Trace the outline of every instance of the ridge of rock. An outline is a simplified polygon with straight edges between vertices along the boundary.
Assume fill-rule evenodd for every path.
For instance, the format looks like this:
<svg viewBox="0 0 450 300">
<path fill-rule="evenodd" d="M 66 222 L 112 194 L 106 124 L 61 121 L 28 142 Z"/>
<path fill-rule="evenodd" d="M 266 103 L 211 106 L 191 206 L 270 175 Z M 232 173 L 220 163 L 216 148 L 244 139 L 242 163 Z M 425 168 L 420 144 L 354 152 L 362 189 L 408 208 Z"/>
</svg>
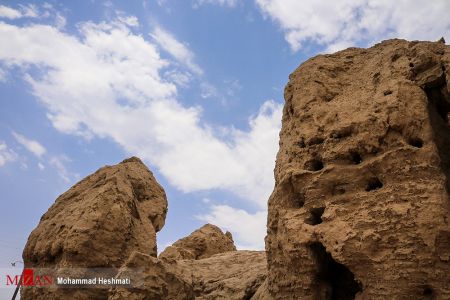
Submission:
<svg viewBox="0 0 450 300">
<path fill-rule="evenodd" d="M 236 251 L 236 249 L 232 236 L 230 232 L 223 233 L 219 227 L 211 224 L 205 224 L 205 225 L 191 233 L 190 235 L 179 240 L 170 246 L 167 247 L 159 256 L 160 259 L 171 259 L 175 260 L 186 259 L 200 259 L 207 258 L 215 254 L 231 251 Z"/>
</svg>

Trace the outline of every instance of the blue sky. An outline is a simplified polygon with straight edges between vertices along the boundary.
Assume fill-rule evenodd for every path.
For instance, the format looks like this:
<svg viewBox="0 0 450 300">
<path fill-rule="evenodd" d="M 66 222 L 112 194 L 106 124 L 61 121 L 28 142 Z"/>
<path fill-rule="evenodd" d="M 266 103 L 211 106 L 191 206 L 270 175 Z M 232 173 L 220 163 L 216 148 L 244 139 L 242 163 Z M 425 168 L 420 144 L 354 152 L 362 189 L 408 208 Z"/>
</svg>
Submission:
<svg viewBox="0 0 450 300">
<path fill-rule="evenodd" d="M 158 236 L 159 250 L 209 221 L 232 233 L 240 249 L 262 249 L 264 245 L 267 200 L 273 187 L 273 170 L 277 151 L 284 89 L 289 74 L 303 61 L 316 54 L 335 51 L 350 46 L 367 46 L 387 38 L 397 37 L 412 39 L 437 40 L 442 36 L 450 40 L 450 1 L 372 1 L 366 0 L 322 1 L 266 0 L 106 1 L 0 1 L 0 184 L 2 208 L 0 212 L 0 267 L 19 259 L 28 235 L 57 196 L 79 180 L 104 165 L 115 164 L 132 155 L 141 156 L 165 189 L 169 200 L 169 211 L 165 226 Z"/>
</svg>

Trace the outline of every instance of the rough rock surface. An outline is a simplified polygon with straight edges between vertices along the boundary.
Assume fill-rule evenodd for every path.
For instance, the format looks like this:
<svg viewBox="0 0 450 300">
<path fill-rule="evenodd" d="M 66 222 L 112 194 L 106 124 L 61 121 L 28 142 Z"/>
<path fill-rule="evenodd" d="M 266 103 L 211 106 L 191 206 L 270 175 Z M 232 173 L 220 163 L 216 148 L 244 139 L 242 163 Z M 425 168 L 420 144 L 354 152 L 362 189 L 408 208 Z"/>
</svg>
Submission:
<svg viewBox="0 0 450 300">
<path fill-rule="evenodd" d="M 109 295 L 109 300 L 116 300 L 127 299 L 131 300 L 152 299 L 163 299 L 184 300 L 195 299 L 191 277 L 185 281 L 182 277 L 177 274 L 178 270 L 176 262 L 168 264 L 164 261 L 142 253 L 134 252 L 120 270 L 118 274 L 119 278 L 130 278 L 133 283 L 133 288 L 116 287 L 111 289 Z"/>
<path fill-rule="evenodd" d="M 171 259 L 175 260 L 186 259 L 200 259 L 209 257 L 215 254 L 231 251 L 236 251 L 236 249 L 232 236 L 230 232 L 223 233 L 219 227 L 211 224 L 206 224 L 192 233 L 188 236 L 177 241 L 172 245 L 166 248 L 159 256 L 160 259 Z"/>
<path fill-rule="evenodd" d="M 268 230 L 266 245 L 268 260 L 268 290 L 275 299 L 450 299 L 450 198 L 450 140 L 449 113 L 450 47 L 441 42 L 409 42 L 402 40 L 388 40 L 368 49 L 351 48 L 331 55 L 320 55 L 307 61 L 291 74 L 285 90 L 285 103 L 275 174 L 276 184 L 269 201 Z"/>
<path fill-rule="evenodd" d="M 25 267 L 34 269 L 36 275 L 49 275 L 53 277 L 94 278 L 96 273 L 102 277 L 131 278 L 131 285 L 124 286 L 88 288 L 84 286 L 76 288 L 65 288 L 54 285 L 50 287 L 22 287 L 22 299 L 162 299 L 173 300 L 196 299 L 264 299 L 252 297 L 266 278 L 267 271 L 265 253 L 256 251 L 236 251 L 230 232 L 224 233 L 216 226 L 207 224 L 186 237 L 178 241 L 161 254 L 162 259 L 156 258 L 156 232 L 163 227 L 167 210 L 167 201 L 164 191 L 144 164 L 138 158 L 132 157 L 117 165 L 103 168 L 82 180 L 65 193 L 61 195 L 43 216 L 38 226 L 30 235 L 23 253 Z"/>
<path fill-rule="evenodd" d="M 65 193 L 58 197 L 55 202 L 42 217 L 38 226 L 30 235 L 27 243 L 23 252 L 23 257 L 26 268 L 119 268 L 135 250 L 145 254 L 156 257 L 156 232 L 163 227 L 167 210 L 167 202 L 165 193 L 146 166 L 137 158 L 133 157 L 113 166 L 105 166 L 75 185 Z M 44 294 L 48 289 L 23 288 L 22 293 L 22 299 L 49 299 L 57 296 Z"/>
<path fill-rule="evenodd" d="M 248 251 L 242 250 L 240 251 L 233 251 L 219 254 L 200 260 L 182 260 L 177 262 L 179 267 L 180 277 L 187 281 L 191 278 L 191 284 L 197 300 L 232 299 L 253 299 L 252 297 L 264 281 L 267 275 L 266 256 L 264 251 Z"/>
<path fill-rule="evenodd" d="M 136 300 L 141 299 L 188 299 L 206 300 L 221 299 L 226 300 L 230 299 L 241 300 L 248 299 L 261 300 L 265 298 L 253 298 L 253 296 L 264 281 L 267 275 L 265 251 L 232 251 L 214 255 L 208 258 L 196 260 L 162 260 L 136 253 L 125 266 L 124 271 L 119 273 L 120 276 L 130 277 L 132 281 L 143 283 L 134 289 L 120 288 L 112 289 L 109 300 L 124 299 Z M 139 266 L 144 266 L 144 270 L 139 271 Z"/>
</svg>

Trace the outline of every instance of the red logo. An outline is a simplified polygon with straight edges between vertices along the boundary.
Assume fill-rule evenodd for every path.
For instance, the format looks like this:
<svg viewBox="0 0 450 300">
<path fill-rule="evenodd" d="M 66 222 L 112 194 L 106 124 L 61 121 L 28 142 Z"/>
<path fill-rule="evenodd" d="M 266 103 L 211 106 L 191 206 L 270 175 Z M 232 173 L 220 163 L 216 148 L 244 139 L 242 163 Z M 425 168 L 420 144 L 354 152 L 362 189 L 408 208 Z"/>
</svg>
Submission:
<svg viewBox="0 0 450 300">
<path fill-rule="evenodd" d="M 19 284 L 23 286 L 45 286 L 52 285 L 53 283 L 53 279 L 51 276 L 45 275 L 35 275 L 33 269 L 24 269 L 22 275 L 16 275 L 14 276 L 6 275 L 6 286 L 15 285 L 17 286 Z"/>
</svg>

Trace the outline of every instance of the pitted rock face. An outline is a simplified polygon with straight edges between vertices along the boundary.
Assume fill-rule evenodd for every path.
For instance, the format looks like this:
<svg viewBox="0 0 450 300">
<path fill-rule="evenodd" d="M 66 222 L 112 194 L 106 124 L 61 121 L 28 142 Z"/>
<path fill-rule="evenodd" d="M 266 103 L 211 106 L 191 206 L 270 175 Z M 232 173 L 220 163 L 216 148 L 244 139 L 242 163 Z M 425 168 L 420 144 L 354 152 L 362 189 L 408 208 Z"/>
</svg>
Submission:
<svg viewBox="0 0 450 300">
<path fill-rule="evenodd" d="M 177 241 L 172 245 L 166 248 L 159 256 L 160 259 L 168 259 L 172 260 L 187 259 L 201 259 L 209 257 L 215 254 L 231 251 L 236 251 L 236 249 L 232 236 L 230 232 L 223 233 L 217 226 L 211 224 L 207 224 L 193 232 L 188 236 Z"/>
<path fill-rule="evenodd" d="M 305 62 L 292 74 L 285 90 L 285 104 L 275 173 L 276 185 L 269 201 L 268 230 L 266 245 L 268 260 L 268 289 L 273 297 L 277 299 L 450 299 L 450 228 L 449 224 L 450 158 L 449 96 L 450 64 L 450 47 L 441 42 L 409 42 L 402 40 L 388 40 L 368 49 L 351 48 L 331 55 L 320 55 Z"/>
<path fill-rule="evenodd" d="M 156 181 L 152 174 L 144 164 L 137 158 L 133 157 L 113 166 L 105 166 L 75 185 L 65 193 L 58 197 L 56 201 L 42 217 L 38 226 L 30 235 L 27 243 L 23 252 L 25 267 L 40 268 L 94 268 L 120 268 L 133 251 L 137 251 L 155 257 L 157 253 L 156 244 L 156 232 L 163 227 L 167 210 L 167 202 L 164 190 Z M 23 299 L 46 298 L 40 294 L 44 289 L 31 289 L 25 288 L 22 292 Z"/>
</svg>

